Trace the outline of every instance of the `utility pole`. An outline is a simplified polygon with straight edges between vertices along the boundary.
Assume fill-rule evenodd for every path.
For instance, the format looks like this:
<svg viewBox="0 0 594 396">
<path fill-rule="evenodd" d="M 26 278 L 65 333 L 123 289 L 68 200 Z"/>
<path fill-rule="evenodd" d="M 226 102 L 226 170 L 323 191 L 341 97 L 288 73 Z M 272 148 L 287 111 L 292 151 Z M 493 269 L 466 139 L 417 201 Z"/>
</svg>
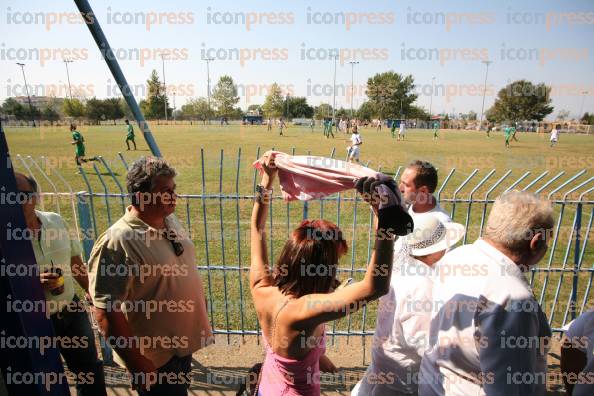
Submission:
<svg viewBox="0 0 594 396">
<path fill-rule="evenodd" d="M 25 64 L 23 63 L 15 63 L 20 66 L 22 71 L 24 81 L 26 92 L 28 98 L 28 102 L 30 110 L 32 125 L 33 127 L 37 127 L 35 122 L 33 108 L 31 100 L 28 89 L 28 87 L 25 75 L 24 68 Z"/>
<path fill-rule="evenodd" d="M 164 57 L 163 53 L 161 53 L 162 63 L 163 78 L 164 98 L 165 121 L 168 121 L 168 116 L 167 95 L 166 88 L 165 69 Z"/>
<path fill-rule="evenodd" d="M 64 59 L 64 62 L 66 67 L 67 75 L 67 79 L 68 83 L 70 100 L 72 101 L 72 96 L 70 80 L 69 75 L 68 63 L 73 63 L 73 61 L 72 60 Z"/>
<path fill-rule="evenodd" d="M 578 120 L 581 120 L 581 118 L 583 115 L 583 110 L 584 106 L 585 98 L 588 93 L 588 91 L 583 91 L 582 94 L 583 95 L 581 104 L 580 113 L 578 115 Z"/>
<path fill-rule="evenodd" d="M 486 66 L 486 71 L 485 76 L 484 87 L 482 105 L 480 121 L 479 125 L 479 129 L 482 129 L 482 125 L 484 112 L 484 107 L 486 91 L 486 87 L 488 74 L 489 65 L 494 62 L 490 61 L 482 61 L 481 63 L 485 64 Z"/>
<path fill-rule="evenodd" d="M 336 71 L 338 55 L 334 55 L 334 67 L 333 88 L 333 95 L 332 116 L 332 121 L 335 125 L 337 129 L 339 123 L 336 123 L 335 115 L 336 101 Z"/>
<path fill-rule="evenodd" d="M 351 61 L 349 62 L 351 65 L 351 99 L 351 120 L 353 117 L 353 102 L 354 84 L 354 65 L 359 64 L 359 62 L 357 61 Z"/>
<path fill-rule="evenodd" d="M 211 113 L 210 90 L 210 82 L 209 63 L 215 59 L 213 58 L 205 58 L 202 60 L 206 61 L 207 69 L 207 95 L 208 107 L 208 111 L 209 125 L 210 123 Z"/>
</svg>

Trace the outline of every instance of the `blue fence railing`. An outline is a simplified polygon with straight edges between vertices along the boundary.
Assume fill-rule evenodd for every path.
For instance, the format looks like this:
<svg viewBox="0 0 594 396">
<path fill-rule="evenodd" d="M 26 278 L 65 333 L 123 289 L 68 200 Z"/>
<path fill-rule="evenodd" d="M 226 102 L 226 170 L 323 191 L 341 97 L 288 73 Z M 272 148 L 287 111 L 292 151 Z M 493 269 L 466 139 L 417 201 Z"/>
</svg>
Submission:
<svg viewBox="0 0 594 396">
<path fill-rule="evenodd" d="M 528 274 L 528 279 L 554 330 L 560 331 L 563 326 L 591 305 L 591 294 L 594 275 L 594 252 L 590 245 L 594 215 L 594 200 L 587 197 L 594 189 L 594 179 L 585 169 L 567 175 L 565 171 L 551 172 L 545 169 L 538 172 L 489 169 L 475 169 L 468 173 L 453 169 L 441 169 L 442 181 L 435 195 L 454 220 L 466 225 L 468 231 L 462 243 L 469 243 L 482 235 L 489 208 L 499 194 L 514 189 L 531 191 L 549 199 L 554 206 L 557 217 L 554 236 L 545 259 Z M 260 148 L 249 159 L 240 151 L 229 155 L 222 150 L 211 158 L 201 149 L 198 159 L 186 164 L 182 172 L 191 174 L 199 191 L 179 194 L 177 215 L 183 221 L 196 245 L 198 267 L 202 272 L 206 283 L 209 316 L 215 333 L 241 336 L 259 334 L 260 329 L 253 311 L 247 280 L 249 265 L 249 217 L 257 175 L 250 165 L 260 154 Z M 80 168 L 79 192 L 75 192 L 56 168 L 49 172 L 42 159 L 17 156 L 15 162 L 36 178 L 45 189 L 41 195 L 54 202 L 51 210 L 61 211 L 72 224 L 82 242 L 85 258 L 89 255 L 96 237 L 122 215 L 128 202 L 123 183 L 130 160 L 121 155 L 109 161 L 102 158 L 89 169 Z M 338 224 L 348 238 L 350 254 L 340 265 L 339 273 L 356 278 L 362 276 L 371 253 L 372 243 L 372 217 L 369 209 L 354 194 L 346 192 L 315 201 L 285 203 L 278 195 L 271 204 L 269 219 L 269 255 L 272 263 L 287 236 L 300 220 L 309 216 L 325 218 Z M 375 323 L 374 306 L 369 306 L 343 320 L 333 323 L 328 331 L 329 336 L 363 337 L 373 334 Z M 398 178 L 403 167 L 378 169 Z"/>
</svg>

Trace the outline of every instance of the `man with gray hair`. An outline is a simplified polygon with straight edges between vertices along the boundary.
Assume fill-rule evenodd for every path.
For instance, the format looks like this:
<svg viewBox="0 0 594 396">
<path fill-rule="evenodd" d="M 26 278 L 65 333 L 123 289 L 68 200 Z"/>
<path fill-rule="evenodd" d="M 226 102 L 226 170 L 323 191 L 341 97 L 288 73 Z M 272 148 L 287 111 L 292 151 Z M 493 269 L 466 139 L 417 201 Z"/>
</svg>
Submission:
<svg viewBox="0 0 594 396">
<path fill-rule="evenodd" d="M 132 202 L 123 216 L 98 238 L 92 251 L 89 263 L 90 292 L 95 308 L 95 315 L 101 331 L 116 353 L 115 360 L 131 371 L 133 383 L 140 395 L 186 395 L 191 379 L 191 365 L 192 353 L 212 342 L 212 335 L 207 316 L 202 282 L 196 267 L 194 246 L 174 214 L 176 205 L 175 180 L 176 172 L 163 159 L 144 157 L 132 164 L 127 176 L 127 186 Z"/>
<path fill-rule="evenodd" d="M 551 204 L 528 192 L 513 191 L 504 194 L 495 201 L 489 216 L 483 238 L 447 253 L 437 267 L 433 285 L 433 298 L 438 309 L 433 313 L 430 328 L 430 345 L 423 356 L 420 372 L 419 395 L 544 395 L 546 391 L 546 359 L 551 340 L 551 331 L 546 318 L 523 273 L 539 262 L 546 253 L 554 224 Z"/>
</svg>

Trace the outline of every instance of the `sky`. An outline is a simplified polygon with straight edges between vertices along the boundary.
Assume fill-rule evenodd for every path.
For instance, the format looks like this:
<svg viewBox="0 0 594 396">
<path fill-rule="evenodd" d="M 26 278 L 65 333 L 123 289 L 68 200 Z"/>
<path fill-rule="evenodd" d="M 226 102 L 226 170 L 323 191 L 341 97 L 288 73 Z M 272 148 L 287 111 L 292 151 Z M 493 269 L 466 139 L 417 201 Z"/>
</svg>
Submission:
<svg viewBox="0 0 594 396">
<path fill-rule="evenodd" d="M 176 109 L 192 98 L 207 95 L 207 65 L 203 58 L 210 57 L 210 79 L 213 86 L 221 75 L 230 75 L 238 85 L 241 108 L 262 103 L 273 81 L 278 83 L 286 94 L 307 97 L 310 104 L 333 103 L 334 69 L 336 62 L 336 106 L 346 108 L 357 107 L 366 99 L 365 90 L 367 79 L 377 73 L 391 71 L 415 77 L 417 104 L 434 113 L 480 113 L 485 92 L 485 111 L 493 104 L 497 91 L 514 80 L 525 79 L 551 86 L 555 114 L 565 109 L 573 116 L 586 111 L 594 112 L 594 1 L 583 0 L 565 1 L 459 1 L 334 1 L 183 1 L 127 0 L 123 1 L 91 1 L 94 12 L 137 99 L 145 95 L 145 84 L 153 68 L 163 77 L 162 54 L 165 58 L 165 80 L 171 100 L 175 91 Z M 0 7 L 0 100 L 25 94 L 21 69 L 15 62 L 23 62 L 30 94 L 65 97 L 68 93 L 65 58 L 73 60 L 68 66 L 73 95 L 79 97 L 111 97 L 119 95 L 119 91 L 87 27 L 80 18 L 74 1 L 2 0 Z M 486 77 L 486 60 L 491 61 Z"/>
</svg>

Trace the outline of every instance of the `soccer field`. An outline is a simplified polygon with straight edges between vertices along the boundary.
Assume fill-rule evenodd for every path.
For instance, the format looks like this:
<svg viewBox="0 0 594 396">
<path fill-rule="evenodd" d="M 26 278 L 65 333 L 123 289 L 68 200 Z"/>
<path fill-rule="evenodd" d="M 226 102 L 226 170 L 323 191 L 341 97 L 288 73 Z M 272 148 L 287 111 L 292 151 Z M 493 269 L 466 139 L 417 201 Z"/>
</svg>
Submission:
<svg viewBox="0 0 594 396">
<path fill-rule="evenodd" d="M 319 126 L 313 133 L 308 127 L 289 127 L 284 136 L 279 136 L 276 127 L 270 132 L 263 126 L 150 125 L 162 153 L 178 170 L 177 186 L 179 194 L 202 195 L 179 199 L 177 215 L 185 221 L 195 243 L 198 265 L 219 267 L 202 273 L 212 303 L 210 307 L 214 326 L 218 329 L 256 329 L 255 316 L 247 288 L 247 268 L 249 264 L 249 219 L 252 203 L 247 197 L 254 189 L 255 173 L 251 165 L 257 154 L 271 148 L 290 153 L 345 157 L 348 136 L 338 133 L 335 138 L 325 139 Z M 476 186 L 474 199 L 482 199 L 487 191 L 511 169 L 511 173 L 490 193 L 491 200 L 518 180 L 517 188 L 524 188 L 547 171 L 529 190 L 535 190 L 562 172 L 542 193 L 551 192 L 582 170 L 587 171 L 551 197 L 560 200 L 564 193 L 591 177 L 594 166 L 594 137 L 586 135 L 562 135 L 556 147 L 549 147 L 548 134 L 518 133 L 518 142 L 512 142 L 509 149 L 504 148 L 503 133 L 494 131 L 489 139 L 484 132 L 441 130 L 436 141 L 431 130 L 408 129 L 404 142 L 393 139 L 386 127 L 380 133 L 371 127 L 362 129 L 361 162 L 391 175 L 414 159 L 428 160 L 439 168 L 440 185 L 452 169 L 456 169 L 440 196 L 444 209 L 455 214 L 454 221 L 468 224 L 468 243 L 479 235 L 482 216 L 488 208 L 488 203 L 453 203 L 454 192 L 477 169 L 476 173 L 457 194 L 457 198 L 467 198 Z M 17 170 L 26 170 L 16 155 L 33 157 L 49 176 L 59 192 L 68 192 L 66 186 L 54 171 L 59 172 L 75 192 L 88 189 L 75 164 L 70 134 L 66 127 L 37 129 L 7 128 L 6 133 L 13 162 Z M 311 202 L 308 207 L 308 217 L 324 217 L 341 225 L 351 248 L 339 265 L 346 270 L 340 276 L 360 277 L 369 257 L 370 247 L 370 215 L 364 203 L 347 200 L 355 196 L 349 192 L 342 194 L 343 201 Z M 121 151 L 128 164 L 139 156 L 151 154 L 137 130 L 138 151 L 125 151 L 125 126 L 79 127 L 85 139 L 87 157 L 102 156 L 125 188 L 125 169 L 117 154 Z M 535 293 L 539 298 L 544 282 L 548 283 L 544 296 L 545 310 L 549 315 L 556 300 L 554 324 L 561 325 L 571 290 L 572 273 L 551 273 L 548 280 L 543 272 L 533 274 Z M 541 262 L 540 267 L 548 266 L 573 268 L 573 247 L 569 245 L 576 206 L 555 204 L 555 211 L 563 215 L 556 249 Z M 286 204 L 279 200 L 273 204 L 270 220 L 273 225 L 271 257 L 275 257 L 290 231 L 303 218 L 303 203 Z M 108 198 L 110 217 L 103 197 L 94 197 L 97 229 L 99 234 L 120 216 L 125 202 L 119 197 Z M 338 330 L 367 331 L 375 325 L 375 305 L 336 323 Z M 583 207 L 582 238 L 588 239 L 582 267 L 590 267 L 594 256 L 591 245 L 592 233 L 583 234 L 593 209 L 591 203 Z M 102 193 L 106 190 L 89 162 L 83 165 L 94 193 Z M 96 163 L 109 193 L 119 193 L 118 187 L 101 163 Z M 25 161 L 38 178 L 43 191 L 50 192 L 54 189 L 31 162 Z M 582 301 L 591 274 L 581 273 L 577 302 Z M 73 224 L 74 218 L 66 197 L 60 197 L 61 212 Z M 46 197 L 46 210 L 56 210 L 56 201 Z M 225 271 L 225 267 L 241 267 L 241 278 L 237 269 Z M 591 183 L 577 191 L 582 192 L 592 187 Z M 39 159 L 45 155 L 45 164 Z M 485 184 L 478 183 L 486 177 Z"/>
</svg>

